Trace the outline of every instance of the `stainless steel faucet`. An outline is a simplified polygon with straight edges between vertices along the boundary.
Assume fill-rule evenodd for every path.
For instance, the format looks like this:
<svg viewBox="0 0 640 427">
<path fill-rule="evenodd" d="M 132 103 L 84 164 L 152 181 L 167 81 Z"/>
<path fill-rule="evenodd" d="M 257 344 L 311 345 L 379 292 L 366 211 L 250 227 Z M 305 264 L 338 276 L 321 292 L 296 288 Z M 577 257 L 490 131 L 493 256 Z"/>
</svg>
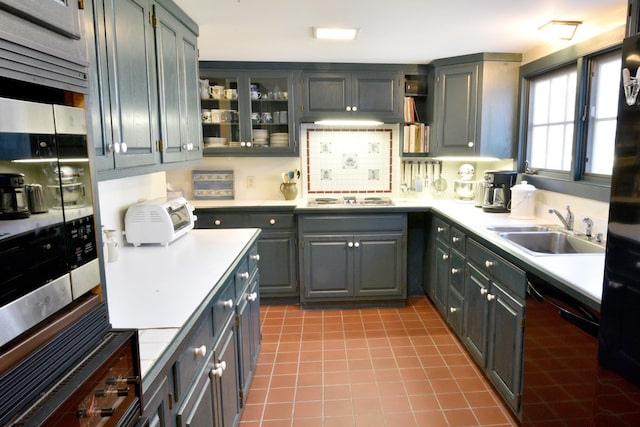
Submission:
<svg viewBox="0 0 640 427">
<path fill-rule="evenodd" d="M 566 218 L 562 216 L 562 215 L 557 209 L 553 208 L 549 209 L 548 212 L 556 214 L 558 218 L 559 218 L 566 229 L 570 231 L 573 230 L 574 226 L 574 216 L 570 209 L 569 205 L 566 206 L 567 212 Z"/>
<path fill-rule="evenodd" d="M 586 223 L 585 235 L 588 240 L 591 240 L 592 237 L 593 227 L 594 224 L 592 219 L 588 217 L 585 217 L 582 221 Z"/>
</svg>

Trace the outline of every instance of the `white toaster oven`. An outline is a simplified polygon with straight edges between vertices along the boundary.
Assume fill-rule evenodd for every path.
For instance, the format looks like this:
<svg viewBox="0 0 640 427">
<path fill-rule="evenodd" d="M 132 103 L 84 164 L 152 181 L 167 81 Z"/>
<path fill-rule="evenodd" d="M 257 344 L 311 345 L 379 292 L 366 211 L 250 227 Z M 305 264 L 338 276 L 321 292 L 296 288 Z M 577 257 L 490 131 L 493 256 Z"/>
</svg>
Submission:
<svg viewBox="0 0 640 427">
<path fill-rule="evenodd" d="M 183 196 L 173 199 L 160 198 L 135 204 L 129 207 L 125 215 L 125 234 L 127 242 L 137 246 L 144 244 L 160 244 L 166 246 L 192 229 L 197 218 L 193 213 L 194 209 Z"/>
</svg>

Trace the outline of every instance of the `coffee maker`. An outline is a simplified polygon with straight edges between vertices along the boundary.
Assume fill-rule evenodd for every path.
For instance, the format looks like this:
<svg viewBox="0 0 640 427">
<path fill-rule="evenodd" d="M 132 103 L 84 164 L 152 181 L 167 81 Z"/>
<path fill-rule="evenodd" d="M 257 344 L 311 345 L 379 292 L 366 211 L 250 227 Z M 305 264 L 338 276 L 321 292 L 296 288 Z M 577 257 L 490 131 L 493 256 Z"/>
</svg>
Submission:
<svg viewBox="0 0 640 427">
<path fill-rule="evenodd" d="M 484 199 L 482 207 L 484 212 L 509 212 L 511 199 L 511 187 L 516 184 L 517 175 L 517 171 L 506 171 L 490 170 L 485 172 L 484 178 L 485 184 Z"/>
</svg>

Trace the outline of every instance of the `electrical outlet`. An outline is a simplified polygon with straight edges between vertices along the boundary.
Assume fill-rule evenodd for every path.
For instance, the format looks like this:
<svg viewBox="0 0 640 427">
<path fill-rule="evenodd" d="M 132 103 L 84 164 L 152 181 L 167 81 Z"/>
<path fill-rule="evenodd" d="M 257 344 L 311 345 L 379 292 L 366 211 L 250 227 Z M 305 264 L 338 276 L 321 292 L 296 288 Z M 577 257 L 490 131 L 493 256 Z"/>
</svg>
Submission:
<svg viewBox="0 0 640 427">
<path fill-rule="evenodd" d="M 247 176 L 247 178 L 246 185 L 248 189 L 250 189 L 254 188 L 254 176 Z"/>
</svg>

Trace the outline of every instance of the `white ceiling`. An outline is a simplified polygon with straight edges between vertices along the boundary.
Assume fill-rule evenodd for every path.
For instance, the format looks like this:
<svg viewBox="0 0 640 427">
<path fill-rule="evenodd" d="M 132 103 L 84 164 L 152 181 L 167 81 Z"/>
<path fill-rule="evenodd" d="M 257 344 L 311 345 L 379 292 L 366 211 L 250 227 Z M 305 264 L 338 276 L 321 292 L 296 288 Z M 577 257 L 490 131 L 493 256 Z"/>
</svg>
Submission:
<svg viewBox="0 0 640 427">
<path fill-rule="evenodd" d="M 425 63 L 438 58 L 482 52 L 526 52 L 549 43 L 536 29 L 550 20 L 558 19 L 583 21 L 574 40 L 582 40 L 624 24 L 628 0 L 364 0 L 174 0 L 199 26 L 200 60 L 393 63 Z M 355 27 L 361 29 L 356 41 L 320 41 L 312 38 L 313 26 Z"/>
</svg>

